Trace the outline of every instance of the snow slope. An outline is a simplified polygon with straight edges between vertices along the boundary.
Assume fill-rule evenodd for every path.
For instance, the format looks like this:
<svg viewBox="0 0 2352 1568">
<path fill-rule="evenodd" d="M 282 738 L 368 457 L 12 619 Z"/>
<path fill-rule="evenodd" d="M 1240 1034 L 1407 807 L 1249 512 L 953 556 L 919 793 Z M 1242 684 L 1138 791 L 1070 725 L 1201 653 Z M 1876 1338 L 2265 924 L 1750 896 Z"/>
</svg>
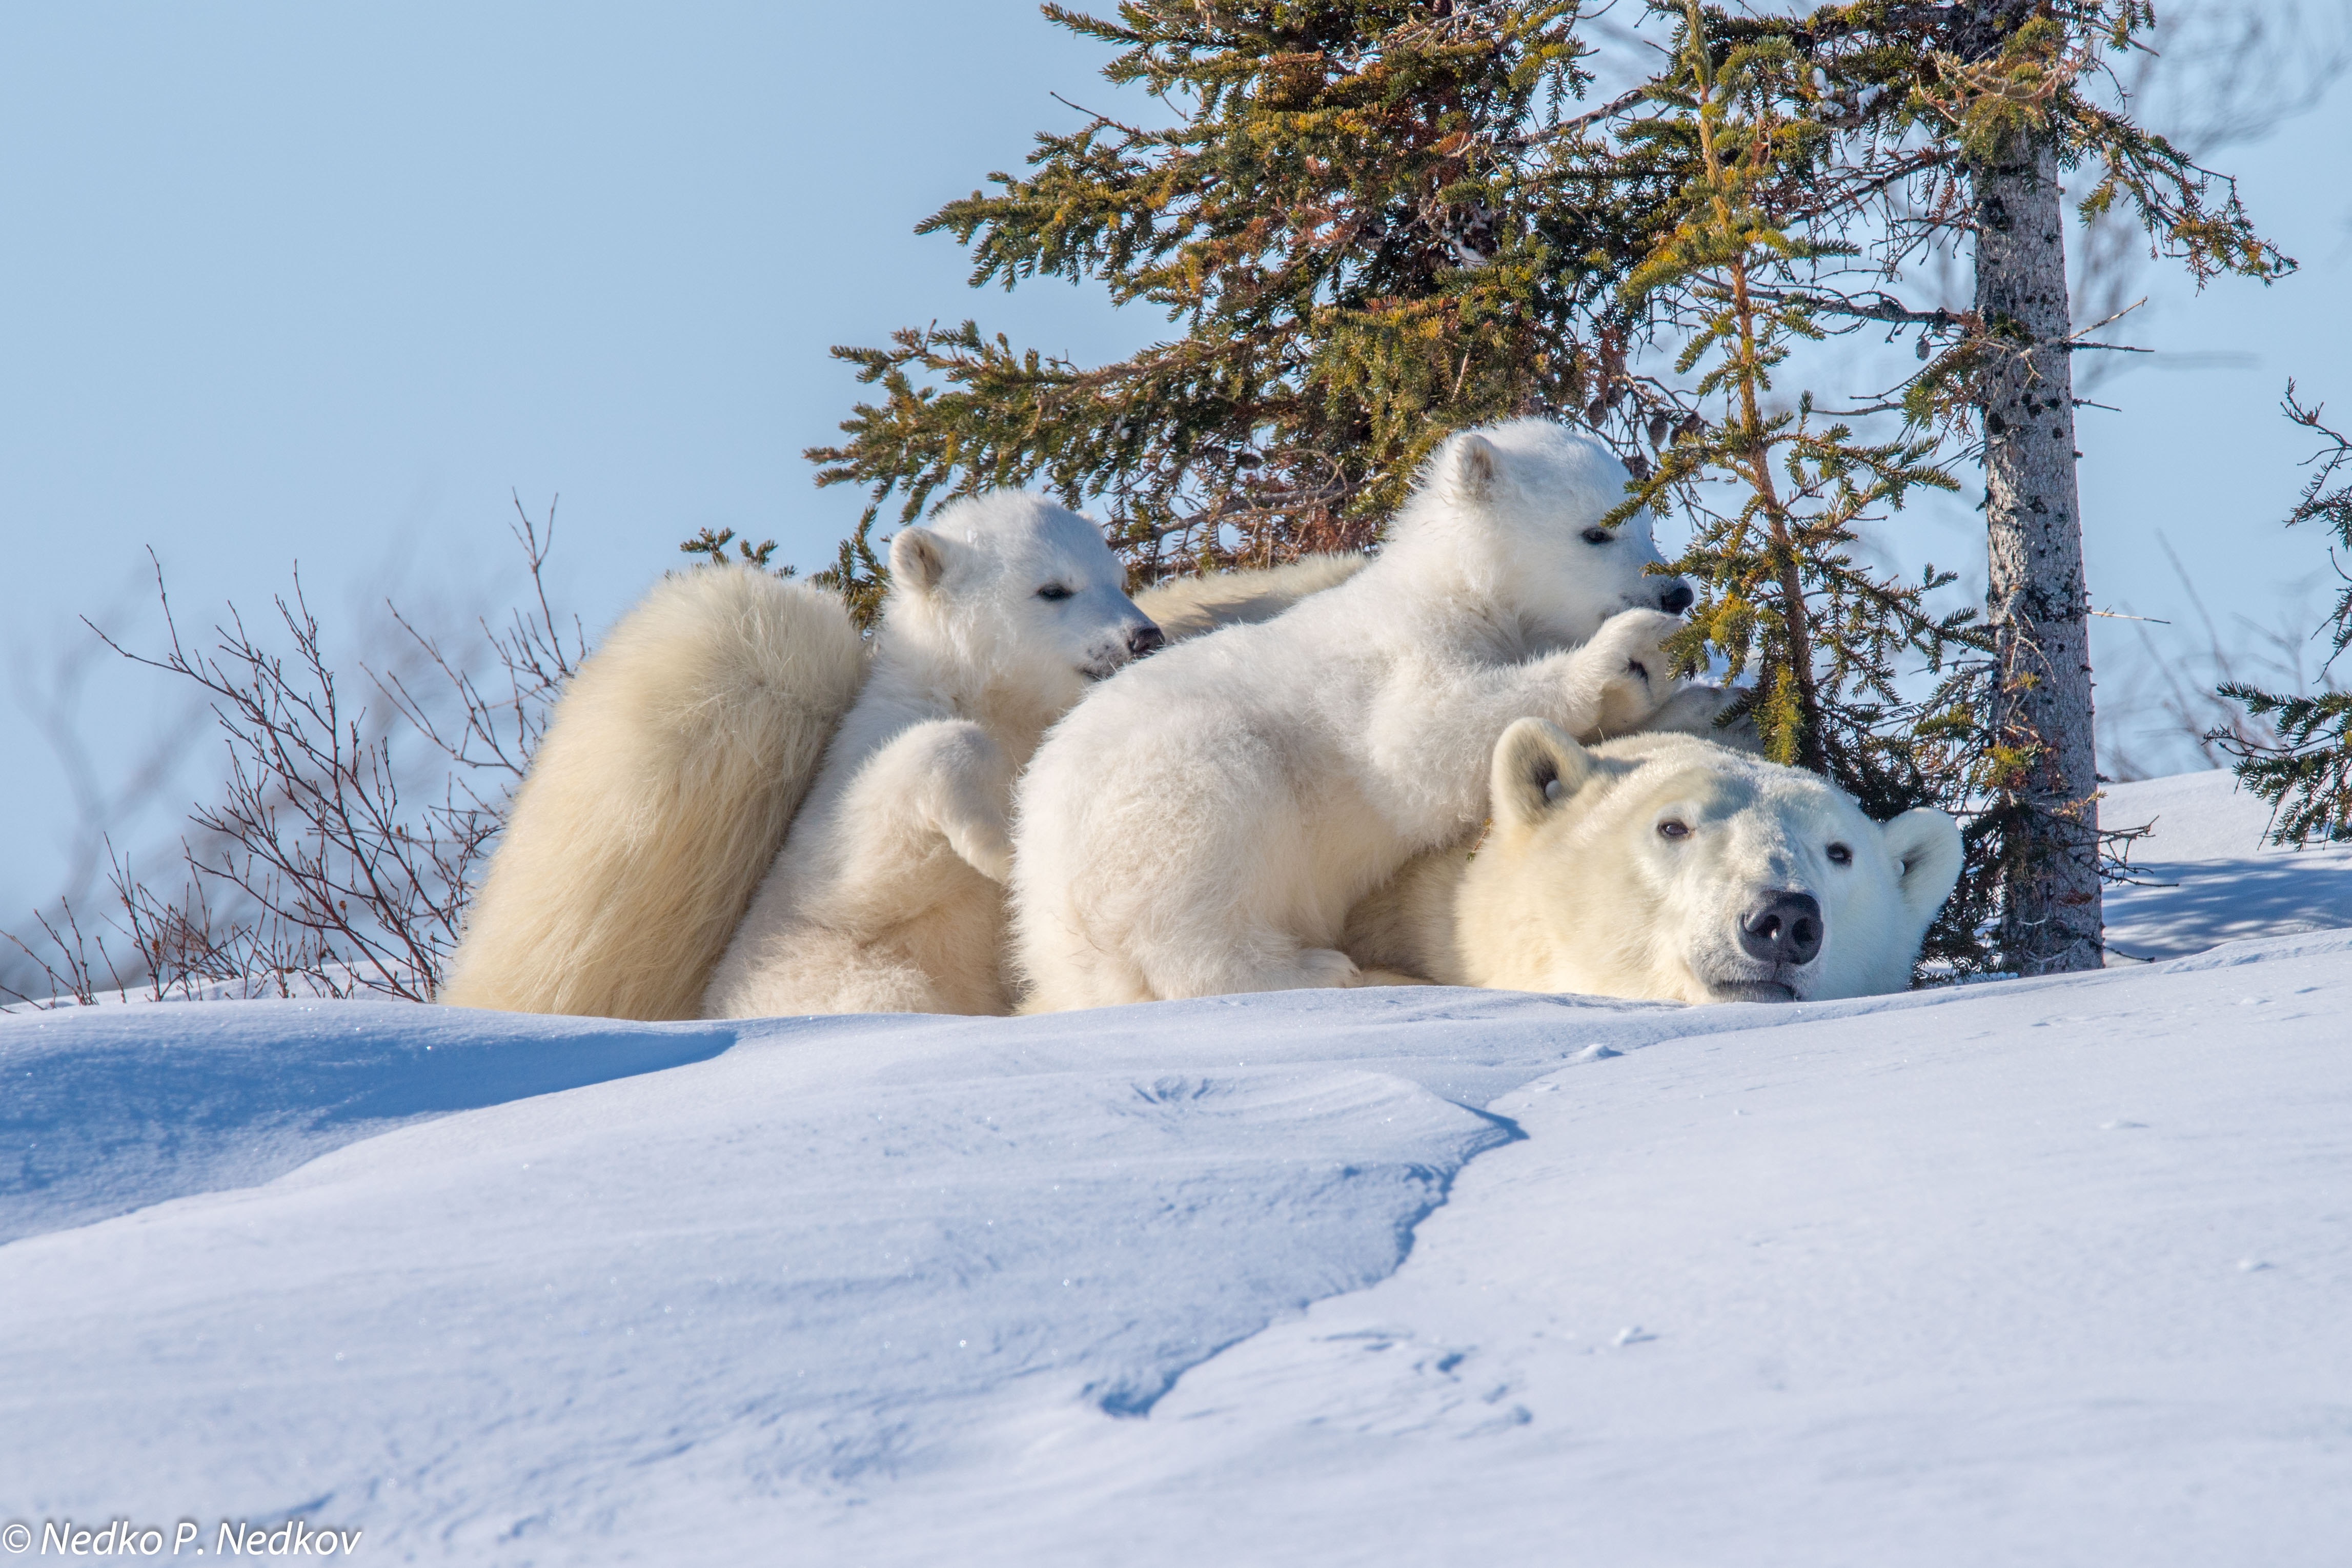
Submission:
<svg viewBox="0 0 2352 1568">
<path fill-rule="evenodd" d="M 2139 885 L 2111 889 L 2105 901 L 2110 949 L 2136 958 L 2172 957 L 2204 950 L 2221 942 L 2273 935 L 2352 927 L 2352 843 L 2289 851 L 2264 842 L 2273 820 L 2269 807 L 2258 799 L 2237 792 L 2230 772 L 2213 771 L 2110 787 L 2101 807 L 2105 827 L 2149 829 L 2131 856 Z"/>
<path fill-rule="evenodd" d="M 2352 931 L 2278 936 L 2106 974 L 1803 1007 L 1696 1009 L 1446 990 L 1279 994 L 1016 1020 L 857 1019 L 654 1026 L 523 1019 L 380 1004 L 217 1002 L 0 1019 L 0 1521 L 241 1521 L 362 1528 L 362 1556 L 455 1562 L 1872 1563 L 2341 1562 L 2352 1527 Z M 2137 787 L 2163 808 L 2145 860 L 2184 873 L 2123 897 L 2137 927 L 2170 943 L 2343 910 L 2345 856 L 2242 853 L 2226 789 L 2170 780 Z M 2232 908 L 2216 858 L 2278 870 Z"/>
</svg>

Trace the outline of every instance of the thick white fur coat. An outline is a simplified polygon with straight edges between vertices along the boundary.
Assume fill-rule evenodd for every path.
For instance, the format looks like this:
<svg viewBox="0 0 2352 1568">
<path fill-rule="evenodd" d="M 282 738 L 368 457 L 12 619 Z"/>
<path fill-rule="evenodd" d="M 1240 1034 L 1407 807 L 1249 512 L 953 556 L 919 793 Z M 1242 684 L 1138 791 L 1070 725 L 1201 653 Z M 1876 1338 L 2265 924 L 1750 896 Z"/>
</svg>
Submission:
<svg viewBox="0 0 2352 1568">
<path fill-rule="evenodd" d="M 1284 612 L 1303 599 L 1349 580 L 1368 563 L 1364 555 L 1314 555 L 1276 567 L 1242 570 L 1165 580 L 1135 594 L 1136 606 L 1160 626 L 1168 642 L 1174 643 L 1231 625 L 1259 623 Z"/>
<path fill-rule="evenodd" d="M 891 542 L 892 587 L 877 636 L 872 675 L 828 748 L 821 772 L 711 980 L 702 1005 L 708 1017 L 877 1011 L 1005 1013 L 1013 1004 L 1003 965 L 1012 782 L 1045 732 L 1086 690 L 1160 641 L 1160 633 L 1123 593 L 1124 569 L 1088 520 L 1032 496 L 999 493 L 957 503 L 928 528 L 905 528 Z"/>
<path fill-rule="evenodd" d="M 1107 683 L 1051 734 L 1019 785 L 1013 883 L 1015 955 L 1034 1010 L 1354 982 L 1358 968 L 1338 946 L 1348 911 L 1417 852 L 1454 840 L 1483 817 L 1487 756 L 1512 720 L 1533 714 L 1581 736 L 1638 728 L 1675 694 L 1660 641 L 1675 629 L 1688 587 L 1648 570 L 1660 562 L 1644 513 L 1612 532 L 1596 525 L 1622 497 L 1626 471 L 1595 439 L 1530 419 L 1451 438 L 1402 512 L 1377 559 L 1265 623 L 1234 626 L 1171 649 Z"/>
<path fill-rule="evenodd" d="M 1495 748 L 1490 777 L 1491 824 L 1482 836 L 1421 855 L 1351 914 L 1343 944 L 1356 962 L 1444 984 L 1689 1001 L 1823 999 L 1898 991 L 1906 986 L 1925 933 L 1954 885 L 1962 862 L 1959 832 L 1948 815 L 1923 807 L 1878 824 L 1822 778 L 1686 736 L 1641 735 L 1585 748 L 1557 728 L 1530 718 L 1511 726 Z M 1773 939 L 1772 920 L 1811 920 L 1810 952 Z"/>
<path fill-rule="evenodd" d="M 961 504 L 895 542 L 896 584 L 871 661 L 835 597 L 742 568 L 706 569 L 667 578 L 614 628 L 562 697 L 470 915 L 440 999 L 457 1005 L 653 1019 L 723 1013 L 897 1010 L 1002 1012 L 1010 1006 L 1003 966 L 1012 776 L 1049 722 L 1158 633 L 1118 589 L 1123 574 L 1091 523 L 1028 497 L 997 495 Z M 1146 595 L 1182 634 L 1269 615 L 1356 570 L 1358 558 L 1319 558 L 1286 568 L 1171 580 Z"/>
<path fill-rule="evenodd" d="M 469 915 L 438 998 L 454 1006 L 653 1019 L 695 1017 L 707 979 L 777 849 L 829 738 L 856 695 L 867 663 L 858 635 L 836 596 L 743 567 L 713 567 L 666 577 L 605 638 L 559 703 Z"/>
</svg>

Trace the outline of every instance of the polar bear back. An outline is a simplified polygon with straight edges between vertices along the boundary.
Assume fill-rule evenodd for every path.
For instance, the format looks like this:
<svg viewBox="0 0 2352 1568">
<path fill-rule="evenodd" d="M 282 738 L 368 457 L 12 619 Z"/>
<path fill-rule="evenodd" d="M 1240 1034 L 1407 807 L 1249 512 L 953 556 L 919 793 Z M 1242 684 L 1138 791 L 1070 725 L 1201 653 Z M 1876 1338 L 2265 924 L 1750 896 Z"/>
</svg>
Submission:
<svg viewBox="0 0 2352 1568">
<path fill-rule="evenodd" d="M 1155 931 L 1210 952 L 1249 942 L 1263 929 L 1339 927 L 1351 897 L 1391 869 L 1360 854 L 1361 834 L 1335 829 L 1381 811 L 1345 738 L 1381 674 L 1372 648 L 1340 651 L 1352 590 L 1377 586 L 1370 568 L 1354 581 L 1318 595 L 1269 623 L 1236 626 L 1166 650 L 1123 674 L 1062 721 L 1020 782 L 1013 891 L 1016 920 L 1034 942 L 1088 928 Z M 1106 988 L 1084 993 L 1090 1003 L 1147 999 L 1165 992 L 1141 974 L 1105 966 Z M 1252 679 L 1255 673 L 1294 666 L 1307 651 L 1318 652 L 1313 684 Z M 1024 969 L 1040 975 L 1052 963 L 1040 952 Z"/>
</svg>

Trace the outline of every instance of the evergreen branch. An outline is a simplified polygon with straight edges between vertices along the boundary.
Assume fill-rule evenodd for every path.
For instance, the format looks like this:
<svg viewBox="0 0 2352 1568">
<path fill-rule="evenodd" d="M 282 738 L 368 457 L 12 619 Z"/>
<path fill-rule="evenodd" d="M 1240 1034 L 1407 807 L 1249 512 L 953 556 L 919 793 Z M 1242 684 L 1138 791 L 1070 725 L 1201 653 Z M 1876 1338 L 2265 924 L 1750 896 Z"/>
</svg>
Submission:
<svg viewBox="0 0 2352 1568">
<path fill-rule="evenodd" d="M 1119 131 L 1134 141 L 1140 142 L 1150 139 L 1150 133 L 1081 106 L 1059 93 L 1049 90 L 1049 96 L 1076 112 L 1088 116 L 1093 124 L 1089 129 L 1108 128 Z"/>
<path fill-rule="evenodd" d="M 2218 727 L 2203 737 L 2239 758 L 2233 769 L 2247 789 L 2273 804 L 2272 841 L 2293 845 L 2352 838 L 2352 692 L 2327 690 L 2306 694 L 2275 694 L 2234 680 L 2217 688 L 2219 696 L 2240 704 L 2252 719 L 2267 722 L 2277 741 L 2268 745 L 2232 726 Z M 2285 520 L 2290 527 L 2317 520 L 2336 534 L 2330 558 L 2347 586 L 2339 595 L 2326 628 L 2333 644 L 2322 677 L 2352 643 L 2352 575 L 2346 575 L 2335 550 L 2352 550 L 2352 441 L 2326 423 L 2324 404 L 2301 402 L 2290 380 L 2282 402 L 2282 411 L 2292 423 L 2320 436 L 2323 445 L 2305 465 L 2315 468 Z"/>
</svg>

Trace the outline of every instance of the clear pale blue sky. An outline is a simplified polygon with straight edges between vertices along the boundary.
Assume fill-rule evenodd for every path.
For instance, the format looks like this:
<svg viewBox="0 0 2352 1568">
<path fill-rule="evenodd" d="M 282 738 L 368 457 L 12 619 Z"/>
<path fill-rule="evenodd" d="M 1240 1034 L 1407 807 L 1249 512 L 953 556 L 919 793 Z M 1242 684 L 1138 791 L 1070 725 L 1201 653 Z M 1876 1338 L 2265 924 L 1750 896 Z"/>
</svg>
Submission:
<svg viewBox="0 0 2352 1568">
<path fill-rule="evenodd" d="M 494 595 L 508 586 L 509 489 L 536 509 L 562 492 L 558 586 L 594 631 L 677 556 L 674 542 L 705 524 L 780 539 L 785 558 L 818 565 L 857 511 L 854 496 L 813 491 L 800 450 L 827 438 L 855 393 L 828 344 L 880 341 L 894 326 L 970 315 L 1043 349 L 1101 360 L 1157 330 L 1060 283 L 972 295 L 952 241 L 912 236 L 915 221 L 1024 155 L 1032 132 L 1075 120 L 1048 93 L 1100 101 L 1099 51 L 1050 29 L 1027 4 L 327 6 L 247 3 L 13 7 L 0 18 L 0 649 L 11 702 L 90 614 L 137 637 L 153 629 L 135 584 L 151 544 L 168 570 L 185 628 L 229 597 L 263 610 L 298 557 L 318 602 Z M 2139 370 L 2101 393 L 2127 414 L 2084 413 L 2085 492 L 2095 601 L 2162 616 L 2181 598 L 2152 537 L 2162 527 L 2215 605 L 2267 614 L 2283 583 L 2324 565 L 2315 542 L 2278 537 L 2303 447 L 2270 412 L 2286 373 L 2352 414 L 2342 121 L 2352 95 L 2334 100 L 2261 147 L 2231 153 L 2257 215 L 2306 266 L 2274 290 L 2225 282 L 2197 302 L 2168 287 L 2137 341 L 2252 355 L 2245 369 Z M 70 818 L 64 779 L 26 719 L 14 721 L 0 784 L 0 925 L 55 888 Z M 79 710 L 102 766 L 165 724 L 184 697 L 131 672 L 100 670 Z M 191 743 L 192 789 L 218 769 L 209 736 Z M 1969 541 L 1939 529 L 1924 552 L 1954 560 Z"/>
</svg>

